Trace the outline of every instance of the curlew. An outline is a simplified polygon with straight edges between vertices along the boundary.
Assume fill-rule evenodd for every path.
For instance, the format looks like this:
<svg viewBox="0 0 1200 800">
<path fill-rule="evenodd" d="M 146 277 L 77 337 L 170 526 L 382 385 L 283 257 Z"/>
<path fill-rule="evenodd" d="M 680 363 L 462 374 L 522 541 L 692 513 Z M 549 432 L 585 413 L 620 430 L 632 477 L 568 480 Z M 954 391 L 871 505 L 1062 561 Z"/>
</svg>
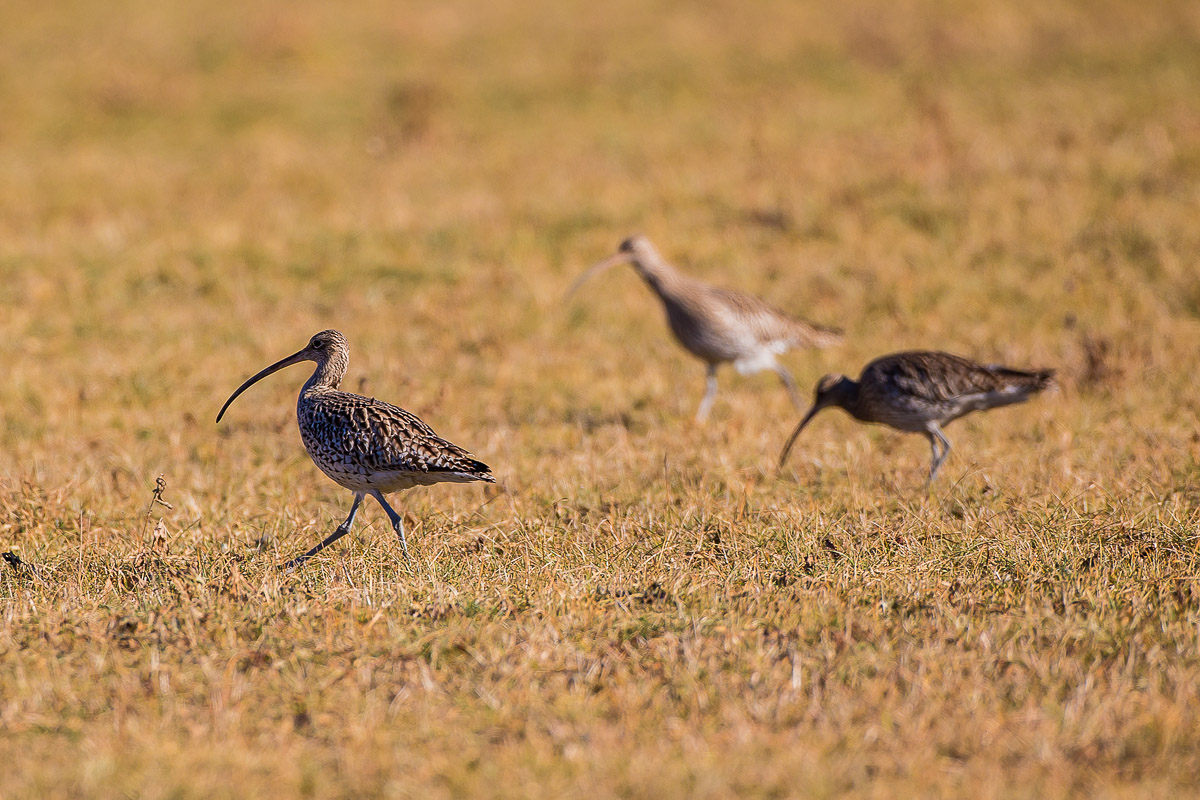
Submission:
<svg viewBox="0 0 1200 800">
<path fill-rule="evenodd" d="M 568 298 L 589 278 L 617 264 L 630 263 L 663 304 L 669 326 L 678 343 L 706 364 L 706 389 L 696 414 L 696 421 L 702 423 L 707 419 L 717 392 L 717 369 L 722 364 L 731 362 L 739 374 L 748 375 L 768 369 L 776 373 L 788 391 L 793 403 L 800 409 L 802 403 L 793 378 L 776 357 L 795 347 L 822 347 L 841 341 L 842 333 L 835 329 L 816 326 L 790 316 L 758 298 L 735 291 L 710 286 L 681 273 L 666 261 L 645 236 L 634 236 L 623 241 L 616 254 L 593 266 L 578 278 L 568 294 Z"/>
<path fill-rule="evenodd" d="M 883 424 L 905 432 L 925 433 L 931 444 L 932 458 L 928 483 L 932 483 L 951 448 L 942 430 L 943 426 L 969 413 L 1020 403 L 1051 385 L 1055 370 L 1020 370 L 998 365 L 984 365 L 947 353 L 935 351 L 914 351 L 883 356 L 869 363 L 856 381 L 842 375 L 827 375 L 818 382 L 813 406 L 794 429 L 781 454 L 778 466 L 782 468 L 800 432 L 818 412 L 827 407 L 840 407 L 859 421 Z"/>
<path fill-rule="evenodd" d="M 409 558 L 402 517 L 387 503 L 384 494 L 441 482 L 495 482 L 489 467 L 463 449 L 437 436 L 429 426 L 406 410 L 378 400 L 338 390 L 348 365 L 349 349 L 345 338 L 337 330 L 326 330 L 312 336 L 306 347 L 266 368 L 244 382 L 225 403 L 216 418 L 219 423 L 230 404 L 250 386 L 265 377 L 292 364 L 308 361 L 316 363 L 315 371 L 302 388 L 297 403 L 297 416 L 302 440 L 312 460 L 331 480 L 355 493 L 349 516 L 333 533 L 310 550 L 282 565 L 292 570 L 348 533 L 362 501 L 368 494 L 376 499 L 388 516 L 402 546 L 405 558 Z"/>
</svg>

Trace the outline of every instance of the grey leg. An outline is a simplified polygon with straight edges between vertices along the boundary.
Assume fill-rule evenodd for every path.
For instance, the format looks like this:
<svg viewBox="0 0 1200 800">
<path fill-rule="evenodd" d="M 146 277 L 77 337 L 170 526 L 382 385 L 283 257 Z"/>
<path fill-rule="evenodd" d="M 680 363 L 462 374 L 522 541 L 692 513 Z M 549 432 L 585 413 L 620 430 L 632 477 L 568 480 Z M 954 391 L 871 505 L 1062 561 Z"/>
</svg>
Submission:
<svg viewBox="0 0 1200 800">
<path fill-rule="evenodd" d="M 939 451 L 938 440 L 931 432 L 927 432 L 927 437 L 931 447 L 931 459 L 929 476 L 927 476 L 926 487 L 931 485 L 935 475 L 939 461 Z"/>
<path fill-rule="evenodd" d="M 317 545 L 305 553 L 285 563 L 281 568 L 291 571 L 302 565 L 310 558 L 345 535 L 349 532 L 356 516 L 357 511 L 364 497 L 362 493 L 356 492 L 351 510 L 345 521 L 329 536 Z"/>
<path fill-rule="evenodd" d="M 931 446 L 934 452 L 928 484 L 932 484 L 939 470 L 949 453 L 951 448 L 950 443 L 940 428 L 936 423 L 931 423 L 928 430 Z M 941 443 L 941 449 L 940 453 L 938 452 L 937 443 Z"/>
<path fill-rule="evenodd" d="M 789 393 L 793 405 L 799 410 L 803 410 L 804 406 L 795 382 L 791 375 L 784 366 L 776 363 L 772 368 L 780 378 L 785 387 Z"/>
<path fill-rule="evenodd" d="M 401 516 L 389 505 L 380 491 L 373 490 L 369 493 L 376 499 L 387 514 L 400 541 L 406 561 L 411 561 L 406 542 L 403 520 Z"/>
<path fill-rule="evenodd" d="M 695 419 L 696 423 L 703 424 L 706 420 L 711 410 L 718 388 L 716 373 L 718 367 L 714 364 L 709 364 L 707 368 L 706 386 L 706 390 L 698 409 Z"/>
</svg>

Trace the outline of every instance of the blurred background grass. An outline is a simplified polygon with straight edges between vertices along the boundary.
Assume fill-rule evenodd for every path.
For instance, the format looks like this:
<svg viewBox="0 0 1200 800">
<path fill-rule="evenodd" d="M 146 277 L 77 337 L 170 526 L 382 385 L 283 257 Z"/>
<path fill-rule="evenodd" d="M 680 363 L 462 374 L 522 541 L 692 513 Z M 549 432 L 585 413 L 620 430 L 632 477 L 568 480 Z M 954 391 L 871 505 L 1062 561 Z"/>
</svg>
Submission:
<svg viewBox="0 0 1200 800">
<path fill-rule="evenodd" d="M 13 0 L 0 13 L 0 326 L 7 344 L 0 390 L 0 534 L 41 576 L 4 571 L 3 709 L 12 794 L 237 795 L 580 792 L 632 795 L 884 792 L 1003 794 L 1057 794 L 1189 787 L 1195 776 L 1197 463 L 1196 373 L 1200 367 L 1200 9 L 1192 2 L 633 3 L 37 3 Z M 933 497 L 920 495 L 926 444 L 829 415 L 807 432 L 783 477 L 771 467 L 796 414 L 771 376 L 724 376 L 713 422 L 697 431 L 688 422 L 702 389 L 702 369 L 669 340 L 656 303 L 629 271 L 610 274 L 569 306 L 561 296 L 574 274 L 640 230 L 686 271 L 848 331 L 845 346 L 787 358 L 803 385 L 895 349 L 921 346 L 1062 371 L 1060 393 L 951 428 L 955 448 Z M 279 580 L 270 567 L 322 537 L 344 515 L 347 498 L 309 464 L 293 425 L 301 369 L 258 385 L 219 428 L 211 417 L 239 381 L 331 326 L 353 344 L 347 387 L 401 404 L 491 464 L 509 493 L 445 487 L 404 495 L 419 566 L 407 574 L 381 514 L 297 581 Z M 175 508 L 144 516 L 151 485 L 162 472 Z"/>
</svg>

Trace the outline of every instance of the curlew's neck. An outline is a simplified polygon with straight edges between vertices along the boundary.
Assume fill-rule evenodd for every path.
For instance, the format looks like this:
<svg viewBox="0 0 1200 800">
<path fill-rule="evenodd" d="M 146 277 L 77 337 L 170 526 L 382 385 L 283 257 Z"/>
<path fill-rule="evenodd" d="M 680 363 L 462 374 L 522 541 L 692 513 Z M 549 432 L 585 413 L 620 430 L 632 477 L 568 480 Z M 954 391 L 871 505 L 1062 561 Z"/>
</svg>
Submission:
<svg viewBox="0 0 1200 800">
<path fill-rule="evenodd" d="M 348 366 L 348 354 L 340 350 L 334 350 L 324 354 L 322 360 L 318 361 L 315 371 L 304 385 L 302 393 L 338 390 Z"/>
<path fill-rule="evenodd" d="M 636 270 L 650 288 L 663 300 L 673 299 L 680 294 L 686 279 L 672 266 L 660 257 L 639 257 L 633 263 Z"/>
<path fill-rule="evenodd" d="M 828 404 L 841 408 L 853 417 L 862 421 L 870 421 L 866 408 L 863 403 L 860 391 L 861 387 L 860 383 L 849 378 L 844 378 L 831 391 Z"/>
</svg>

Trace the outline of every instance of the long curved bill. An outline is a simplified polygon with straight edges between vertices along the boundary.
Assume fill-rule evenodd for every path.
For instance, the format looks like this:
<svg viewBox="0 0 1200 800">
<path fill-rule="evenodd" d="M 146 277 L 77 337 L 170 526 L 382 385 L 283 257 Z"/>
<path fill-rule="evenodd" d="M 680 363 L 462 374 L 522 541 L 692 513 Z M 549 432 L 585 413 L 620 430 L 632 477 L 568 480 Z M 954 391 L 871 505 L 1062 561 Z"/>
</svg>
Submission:
<svg viewBox="0 0 1200 800">
<path fill-rule="evenodd" d="M 581 286 L 584 283 L 590 278 L 616 265 L 630 262 L 630 256 L 625 253 L 618 253 L 594 265 L 587 270 L 572 284 L 565 297 L 566 300 L 570 300 Z"/>
<path fill-rule="evenodd" d="M 791 434 L 784 447 L 781 453 L 778 464 L 778 469 L 782 469 L 796 440 L 804 427 L 806 427 L 821 407 L 814 405 L 797 425 Z"/>
<path fill-rule="evenodd" d="M 287 357 L 264 369 L 247 380 L 231 395 L 222 407 L 216 418 L 216 423 L 220 422 L 226 410 L 235 399 L 249 387 L 263 378 L 288 366 L 307 360 L 304 349 L 288 357 Z"/>
</svg>

